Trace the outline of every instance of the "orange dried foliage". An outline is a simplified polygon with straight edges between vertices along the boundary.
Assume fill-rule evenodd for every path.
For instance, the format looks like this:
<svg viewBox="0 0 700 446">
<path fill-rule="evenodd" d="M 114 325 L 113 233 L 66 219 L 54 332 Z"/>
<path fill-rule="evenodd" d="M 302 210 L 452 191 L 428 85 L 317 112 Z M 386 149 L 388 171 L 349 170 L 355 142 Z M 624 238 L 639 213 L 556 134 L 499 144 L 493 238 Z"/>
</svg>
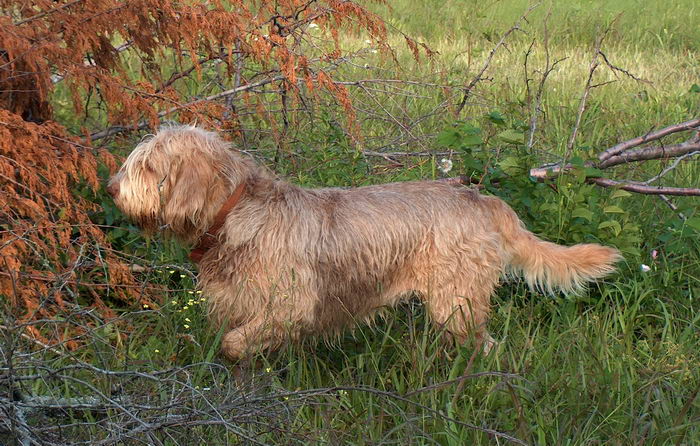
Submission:
<svg viewBox="0 0 700 446">
<path fill-rule="evenodd" d="M 109 289 L 111 297 L 126 303 L 133 300 L 124 285 L 134 285 L 134 281 L 127 267 L 110 251 L 95 253 L 109 247 L 104 232 L 89 219 L 88 212 L 95 209 L 94 203 L 75 195 L 72 190 L 80 183 L 95 191 L 100 187 L 96 171 L 98 158 L 109 165 L 115 165 L 112 156 L 103 150 L 97 156 L 92 148 L 83 146 L 60 125 L 54 122 L 39 124 L 27 122 L 19 115 L 0 109 L 0 295 L 6 296 L 12 308 L 24 308 L 26 318 L 50 318 L 71 296 L 80 293 L 83 284 L 100 283 L 105 290 Z M 109 309 L 93 298 L 93 303 L 109 316 Z M 108 270 L 109 278 L 103 273 Z"/>
<path fill-rule="evenodd" d="M 300 77 L 308 84 L 313 84 L 323 68 L 310 69 L 297 37 L 311 21 L 329 30 L 334 35 L 335 48 L 319 55 L 318 60 L 339 58 L 341 53 L 337 39 L 338 28 L 363 30 L 381 47 L 386 47 L 386 27 L 381 19 L 359 4 L 349 0 L 264 0 L 224 2 L 149 0 L 0 0 L 0 86 L 0 107 L 21 114 L 29 110 L 28 101 L 34 106 L 42 104 L 41 110 L 35 113 L 43 119 L 49 119 L 48 101 L 53 88 L 50 76 L 61 76 L 71 93 L 76 114 L 84 113 L 86 94 L 98 91 L 110 124 L 132 125 L 144 119 L 156 127 L 160 113 L 176 107 L 191 109 L 183 93 L 176 99 L 166 91 L 171 79 L 181 74 L 162 69 L 164 62 L 174 58 L 180 63 L 189 62 L 196 73 L 201 73 L 201 61 L 220 60 L 230 74 L 235 71 L 233 49 L 243 58 L 261 65 L 263 71 L 280 72 L 292 95 L 297 92 Z M 341 95 L 336 98 L 342 103 L 347 99 Z M 138 77 L 130 72 L 138 68 Z M 331 95 L 343 89 L 332 89 Z"/>
</svg>

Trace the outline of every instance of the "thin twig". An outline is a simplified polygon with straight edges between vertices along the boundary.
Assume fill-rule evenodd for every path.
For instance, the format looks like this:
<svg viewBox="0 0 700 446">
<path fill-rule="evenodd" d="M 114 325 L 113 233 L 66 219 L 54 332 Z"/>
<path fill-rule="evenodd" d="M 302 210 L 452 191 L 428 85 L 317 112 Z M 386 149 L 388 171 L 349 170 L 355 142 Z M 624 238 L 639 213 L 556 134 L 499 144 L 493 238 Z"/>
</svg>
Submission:
<svg viewBox="0 0 700 446">
<path fill-rule="evenodd" d="M 240 92 L 250 90 L 274 82 L 284 79 L 284 75 L 279 75 L 274 77 L 224 91 L 218 93 L 210 96 L 173 107 L 167 110 L 161 111 L 156 115 L 160 118 L 180 110 L 205 102 L 213 101 L 230 95 L 234 95 Z M 133 126 L 113 126 L 101 131 L 91 134 L 89 138 L 93 141 L 118 134 L 126 131 L 135 130 L 139 130 L 149 127 L 149 121 L 143 121 Z"/>
<path fill-rule="evenodd" d="M 522 31 L 520 26 L 522 21 L 526 21 L 526 18 L 532 10 L 539 6 L 539 2 L 527 9 L 525 13 L 521 16 L 509 30 L 505 32 L 497 43 L 491 50 L 485 62 L 480 70 L 464 89 L 462 99 L 456 109 L 454 114 L 459 115 L 465 106 L 473 88 L 483 79 L 483 75 L 489 67 L 494 56 L 501 46 L 503 46 L 507 38 L 516 31 Z"/>
<path fill-rule="evenodd" d="M 679 218 L 680 218 L 685 221 L 687 217 L 684 213 L 679 211 L 678 207 L 665 195 L 660 193 L 659 197 L 669 208 L 678 214 Z"/>
<path fill-rule="evenodd" d="M 589 64 L 588 77 L 579 102 L 579 105 L 575 123 L 567 145 L 567 151 L 564 160 L 570 159 L 586 107 L 589 94 L 593 87 L 592 82 L 595 72 L 599 64 L 598 60 L 602 43 L 611 29 L 612 24 L 606 28 L 603 33 L 596 38 L 593 54 Z"/>
<path fill-rule="evenodd" d="M 696 155 L 700 154 L 700 151 L 694 151 L 696 152 L 691 152 L 677 158 L 676 158 L 672 164 L 664 169 L 658 174 L 650 179 L 643 182 L 643 184 L 649 184 L 654 182 L 658 180 L 669 172 L 675 169 L 683 160 Z"/>
</svg>

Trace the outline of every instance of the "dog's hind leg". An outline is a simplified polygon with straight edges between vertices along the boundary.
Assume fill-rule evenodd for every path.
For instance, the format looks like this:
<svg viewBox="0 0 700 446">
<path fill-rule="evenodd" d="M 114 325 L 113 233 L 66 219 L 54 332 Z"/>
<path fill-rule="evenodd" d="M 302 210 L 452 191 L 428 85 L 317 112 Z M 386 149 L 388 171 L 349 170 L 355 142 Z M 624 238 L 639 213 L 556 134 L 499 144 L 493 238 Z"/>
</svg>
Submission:
<svg viewBox="0 0 700 446">
<path fill-rule="evenodd" d="M 445 328 L 458 344 L 464 344 L 473 335 L 477 345 L 487 354 L 496 343 L 487 331 L 486 326 L 488 320 L 489 304 L 492 288 L 488 289 L 471 289 L 459 294 L 450 289 L 445 289 L 430 293 L 425 299 L 425 304 L 433 322 Z"/>
</svg>

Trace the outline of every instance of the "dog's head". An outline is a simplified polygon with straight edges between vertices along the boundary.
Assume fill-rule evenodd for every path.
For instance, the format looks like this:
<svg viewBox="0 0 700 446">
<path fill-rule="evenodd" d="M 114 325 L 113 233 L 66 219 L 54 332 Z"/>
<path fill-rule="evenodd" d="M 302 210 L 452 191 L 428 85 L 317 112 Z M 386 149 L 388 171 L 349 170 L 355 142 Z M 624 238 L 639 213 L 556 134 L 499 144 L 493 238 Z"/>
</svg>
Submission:
<svg viewBox="0 0 700 446">
<path fill-rule="evenodd" d="M 248 164 L 239 156 L 217 135 L 192 126 L 165 127 L 140 143 L 128 157 L 121 168 L 109 181 L 107 190 L 119 208 L 147 232 L 151 233 L 161 228 L 186 241 L 194 241 L 206 230 L 218 208 L 240 181 L 246 180 Z"/>
</svg>

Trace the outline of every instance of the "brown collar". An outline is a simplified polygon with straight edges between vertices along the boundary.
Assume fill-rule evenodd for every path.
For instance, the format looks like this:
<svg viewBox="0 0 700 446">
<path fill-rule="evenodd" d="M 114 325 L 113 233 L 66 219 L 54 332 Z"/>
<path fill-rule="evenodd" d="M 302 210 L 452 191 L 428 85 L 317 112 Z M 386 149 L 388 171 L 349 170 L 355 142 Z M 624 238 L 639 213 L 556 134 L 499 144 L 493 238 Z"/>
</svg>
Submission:
<svg viewBox="0 0 700 446">
<path fill-rule="evenodd" d="M 218 240 L 217 235 L 223 225 L 228 214 L 238 202 L 245 191 L 245 182 L 241 182 L 233 193 L 222 206 L 216 215 L 212 224 L 209 228 L 200 238 L 196 246 L 190 251 L 189 258 L 195 263 L 199 263 L 205 254 Z"/>
</svg>

